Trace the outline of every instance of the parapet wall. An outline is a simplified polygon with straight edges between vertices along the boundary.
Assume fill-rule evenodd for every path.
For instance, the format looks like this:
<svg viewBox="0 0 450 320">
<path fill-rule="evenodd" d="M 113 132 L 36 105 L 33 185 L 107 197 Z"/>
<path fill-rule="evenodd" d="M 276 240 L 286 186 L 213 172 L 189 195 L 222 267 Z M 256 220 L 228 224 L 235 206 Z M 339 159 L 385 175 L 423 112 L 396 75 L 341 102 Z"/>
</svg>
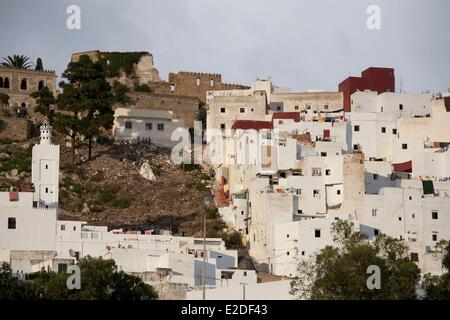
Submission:
<svg viewBox="0 0 450 320">
<path fill-rule="evenodd" d="M 168 79 L 171 86 L 172 94 L 195 97 L 201 101 L 206 103 L 206 91 L 222 90 L 247 89 L 251 87 L 238 84 L 230 84 L 222 83 L 221 74 L 215 73 L 189 72 L 185 71 L 181 71 L 177 73 L 169 73 Z"/>
</svg>

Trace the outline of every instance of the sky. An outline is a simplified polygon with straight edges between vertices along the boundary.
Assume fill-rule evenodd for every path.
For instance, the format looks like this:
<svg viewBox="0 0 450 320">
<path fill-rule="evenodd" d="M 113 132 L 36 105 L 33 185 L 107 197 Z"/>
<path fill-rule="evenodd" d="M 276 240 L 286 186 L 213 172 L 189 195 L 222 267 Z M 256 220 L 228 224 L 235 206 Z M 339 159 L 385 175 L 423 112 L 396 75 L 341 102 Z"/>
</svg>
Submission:
<svg viewBox="0 0 450 320">
<path fill-rule="evenodd" d="M 0 57 L 15 54 L 23 54 L 35 60 L 41 56 L 45 68 L 54 69 L 59 75 L 63 72 L 73 52 L 98 49 L 102 51 L 148 51 L 153 54 L 155 65 L 164 81 L 169 72 L 187 71 L 221 73 L 223 82 L 247 84 L 257 78 L 270 78 L 278 86 L 300 91 L 311 88 L 336 91 L 338 83 L 350 75 L 359 76 L 361 71 L 370 66 L 395 68 L 397 90 L 412 92 L 430 91 L 436 93 L 450 89 L 450 0 L 309 0 L 121 0 L 42 0 L 36 1 L 14 0 L 0 0 Z M 66 11 L 70 5 L 80 6 L 81 27 L 78 31 L 65 27 L 69 15 Z M 366 11 L 371 4 L 380 7 L 380 30 L 370 30 L 366 23 L 370 15 Z"/>
</svg>

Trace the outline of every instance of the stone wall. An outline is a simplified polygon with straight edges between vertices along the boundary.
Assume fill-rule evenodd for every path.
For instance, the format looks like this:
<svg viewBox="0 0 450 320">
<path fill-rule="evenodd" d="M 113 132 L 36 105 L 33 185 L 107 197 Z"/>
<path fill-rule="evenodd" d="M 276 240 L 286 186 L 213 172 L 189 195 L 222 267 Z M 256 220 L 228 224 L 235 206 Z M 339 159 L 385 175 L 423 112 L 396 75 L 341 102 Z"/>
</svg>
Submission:
<svg viewBox="0 0 450 320">
<path fill-rule="evenodd" d="M 250 87 L 238 84 L 230 84 L 222 83 L 221 74 L 206 73 L 188 72 L 182 71 L 177 73 L 169 73 L 168 77 L 171 88 L 172 94 L 177 95 L 196 97 L 202 102 L 206 102 L 206 92 L 214 90 L 250 89 Z"/>
<path fill-rule="evenodd" d="M 186 97 L 167 94 L 158 94 L 135 92 L 131 92 L 130 96 L 134 102 L 130 107 L 132 108 L 156 110 L 162 110 L 173 111 L 174 118 L 177 119 L 183 120 L 186 127 L 193 127 L 194 121 L 196 118 L 199 107 L 199 103 L 198 99 L 191 97 Z"/>
<path fill-rule="evenodd" d="M 16 141 L 23 141 L 27 139 L 31 136 L 32 123 L 28 120 L 23 118 L 11 117 L 0 116 L 0 139 L 10 139 Z"/>
<path fill-rule="evenodd" d="M 24 69 L 20 69 L 0 67 L 0 93 L 7 94 L 9 97 L 8 105 L 11 110 L 15 110 L 20 107 L 24 108 L 32 120 L 35 121 L 35 117 L 34 108 L 36 104 L 34 99 L 29 95 L 32 93 L 39 90 L 40 87 L 47 86 L 53 93 L 56 97 L 57 92 L 56 89 L 56 79 L 57 77 L 54 71 L 39 71 Z"/>
</svg>

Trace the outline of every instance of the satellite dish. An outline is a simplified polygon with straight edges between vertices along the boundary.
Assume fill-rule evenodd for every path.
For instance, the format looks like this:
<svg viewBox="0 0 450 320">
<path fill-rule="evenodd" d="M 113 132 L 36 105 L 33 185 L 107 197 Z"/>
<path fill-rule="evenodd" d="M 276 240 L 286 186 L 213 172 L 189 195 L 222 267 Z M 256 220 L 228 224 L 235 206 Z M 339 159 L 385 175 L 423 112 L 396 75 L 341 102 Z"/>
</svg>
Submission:
<svg viewBox="0 0 450 320">
<path fill-rule="evenodd" d="M 75 257 L 75 251 L 73 249 L 69 249 L 69 254 L 71 257 Z"/>
</svg>

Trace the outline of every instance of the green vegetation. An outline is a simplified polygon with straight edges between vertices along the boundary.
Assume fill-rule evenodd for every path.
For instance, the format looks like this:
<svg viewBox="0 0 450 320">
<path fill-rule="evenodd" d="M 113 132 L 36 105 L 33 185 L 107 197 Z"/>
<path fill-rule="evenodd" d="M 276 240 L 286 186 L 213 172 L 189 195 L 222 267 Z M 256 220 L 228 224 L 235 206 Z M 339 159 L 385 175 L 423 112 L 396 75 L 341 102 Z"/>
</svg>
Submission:
<svg viewBox="0 0 450 320">
<path fill-rule="evenodd" d="M 9 101 L 9 95 L 2 93 L 0 93 L 0 103 L 3 105 L 1 106 L 6 105 L 7 105 Z"/>
<path fill-rule="evenodd" d="M 353 224 L 339 219 L 333 224 L 332 233 L 336 246 L 327 246 L 308 261 L 302 261 L 298 266 L 298 277 L 291 282 L 291 293 L 299 298 L 308 298 L 318 300 L 404 300 L 416 299 L 416 291 L 420 278 L 420 271 L 416 264 L 409 259 L 408 250 L 408 245 L 402 240 L 391 238 L 384 235 L 378 235 L 374 241 L 369 241 L 363 234 L 353 231 Z M 381 274 L 381 288 L 372 290 L 367 287 L 367 280 L 370 275 L 366 271 L 370 265 L 379 266 Z"/>
<path fill-rule="evenodd" d="M 98 198 L 101 204 L 102 203 L 106 204 L 119 208 L 127 208 L 131 205 L 131 201 L 130 199 L 126 197 L 122 197 L 117 194 L 118 190 L 118 188 L 114 186 L 108 186 L 110 187 L 105 187 L 101 189 L 98 193 Z"/>
<path fill-rule="evenodd" d="M 218 209 L 215 207 L 208 207 L 210 208 L 206 208 L 206 218 L 209 219 L 218 219 L 219 217 Z"/>
<path fill-rule="evenodd" d="M 106 79 L 106 74 L 102 64 L 93 62 L 87 55 L 82 55 L 77 62 L 70 62 L 67 68 L 61 76 L 68 81 L 60 81 L 60 87 L 64 90 L 59 96 L 57 102 L 58 109 L 66 112 L 56 114 L 55 125 L 56 130 L 71 137 L 72 141 L 72 163 L 75 163 L 75 159 L 76 139 L 78 134 L 84 135 L 88 141 L 88 148 L 89 152 L 88 159 L 92 160 L 92 145 L 93 137 L 98 135 L 101 129 L 108 129 L 112 127 L 113 119 L 113 114 L 112 105 L 115 100 L 113 92 Z"/>
<path fill-rule="evenodd" d="M 19 281 L 13 277 L 12 270 L 8 264 L 3 263 L 0 268 L 0 300 L 15 300 L 19 299 L 34 300 L 154 300 L 159 297 L 153 287 L 143 282 L 139 277 L 130 275 L 118 270 L 117 266 L 113 260 L 102 260 L 89 257 L 81 259 L 78 263 L 81 276 L 81 289 L 77 290 L 69 290 L 67 287 L 67 280 L 70 275 L 65 273 L 45 272 L 36 273 L 33 280 L 29 281 Z"/>
<path fill-rule="evenodd" d="M 196 170 L 201 171 L 201 166 L 197 164 L 189 164 L 181 163 L 180 165 L 180 169 L 188 172 Z"/>
<path fill-rule="evenodd" d="M 42 59 L 38 57 L 36 63 L 35 70 L 38 71 L 42 71 L 44 70 L 43 66 Z"/>
<path fill-rule="evenodd" d="M 450 241 L 444 241 L 439 242 L 437 246 L 438 251 L 443 251 L 444 255 L 442 265 L 445 268 L 446 272 L 440 276 L 428 274 L 425 275 L 422 284 L 422 288 L 425 292 L 425 299 L 440 300 L 450 300 Z"/>
<path fill-rule="evenodd" d="M 16 169 L 20 172 L 24 172 L 28 173 L 31 169 L 31 154 L 32 150 L 31 146 L 26 149 L 18 148 L 0 148 L 0 152 L 9 154 L 10 157 L 5 157 L 0 159 L 0 171 L 6 172 L 10 172 L 11 170 Z M 0 140 L 0 145 L 8 145 L 13 142 L 8 138 Z"/>
<path fill-rule="evenodd" d="M 151 91 L 150 87 L 146 84 L 139 84 L 135 86 L 134 90 L 140 92 L 145 92 L 150 93 Z"/>
<path fill-rule="evenodd" d="M 2 66 L 12 68 L 25 69 L 29 69 L 32 67 L 32 63 L 30 62 L 30 58 L 26 56 L 14 54 L 13 56 L 8 56 L 3 58 L 3 62 L 1 64 Z"/>
<path fill-rule="evenodd" d="M 120 75 L 121 68 L 127 75 L 131 75 L 133 71 L 133 66 L 138 63 L 142 56 L 149 54 L 146 52 L 102 52 L 100 62 L 103 66 L 106 71 L 107 77 L 116 77 Z"/>
<path fill-rule="evenodd" d="M 54 107 L 56 101 L 54 97 L 53 92 L 46 86 L 38 91 L 32 93 L 30 96 L 36 100 L 36 106 L 34 110 L 36 112 L 38 112 L 44 116 L 46 116 L 52 125 L 55 114 Z"/>
</svg>

